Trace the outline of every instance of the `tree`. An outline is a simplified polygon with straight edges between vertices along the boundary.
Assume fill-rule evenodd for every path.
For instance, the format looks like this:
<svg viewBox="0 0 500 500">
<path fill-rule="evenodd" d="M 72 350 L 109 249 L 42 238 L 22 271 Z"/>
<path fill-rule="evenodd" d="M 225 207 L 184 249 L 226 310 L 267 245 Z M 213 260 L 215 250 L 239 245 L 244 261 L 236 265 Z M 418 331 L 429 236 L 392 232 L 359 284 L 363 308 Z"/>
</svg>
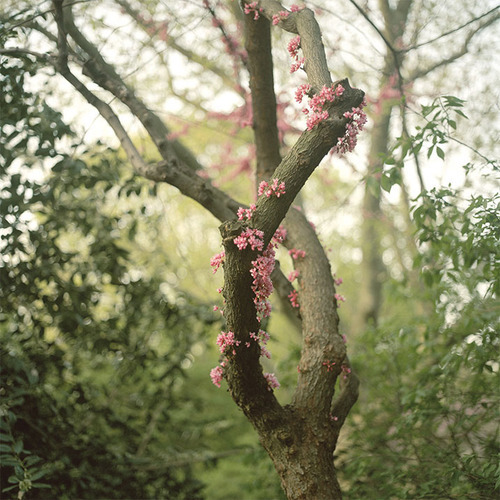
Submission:
<svg viewBox="0 0 500 500">
<path fill-rule="evenodd" d="M 208 179 L 195 155 L 177 139 L 158 114 L 151 110 L 122 75 L 90 40 L 69 2 L 55 1 L 49 14 L 54 15 L 55 23 L 39 21 L 37 16 L 26 16 L 30 29 L 43 35 L 50 48 L 46 52 L 12 45 L 1 51 L 9 57 L 32 57 L 54 69 L 95 108 L 113 129 L 129 162 L 138 174 L 157 183 L 169 183 L 201 205 L 223 223 L 221 229 L 224 252 L 213 260 L 214 267 L 224 264 L 224 317 L 227 325 L 217 340 L 223 357 L 220 365 L 211 372 L 216 385 L 225 377 L 233 398 L 256 429 L 280 476 L 288 498 L 341 498 L 332 458 L 340 431 L 357 397 L 358 382 L 347 358 L 345 344 L 338 327 L 337 303 L 340 299 L 324 248 L 303 213 L 291 207 L 307 180 L 326 154 L 333 149 L 341 153 L 351 150 L 364 123 L 363 91 L 353 88 L 345 78 L 332 83 L 318 25 L 311 10 L 293 6 L 289 11 L 277 2 L 265 1 L 244 4 L 245 52 L 238 46 L 223 18 L 208 1 L 204 3 L 205 10 L 220 33 L 230 61 L 236 69 L 232 80 L 226 65 L 219 66 L 210 59 L 211 45 L 203 55 L 188 49 L 168 34 L 169 24 L 157 21 L 161 8 L 152 1 L 141 11 L 126 1 L 117 2 L 148 36 L 140 39 L 146 51 L 158 39 L 225 82 L 230 81 L 235 92 L 245 99 L 247 117 L 251 117 L 255 140 L 257 202 L 249 207 L 238 202 Z M 272 389 L 278 384 L 272 374 L 264 374 L 259 359 L 264 354 L 267 335 L 262 329 L 269 311 L 270 273 L 274 286 L 301 326 L 303 340 L 295 392 L 289 405 L 280 405 Z M 270 24 L 296 35 L 288 44 L 294 70 L 303 69 L 308 78 L 295 95 L 297 100 L 310 103 L 305 108 L 308 113 L 307 128 L 288 151 L 282 137 L 278 100 L 274 92 Z M 142 126 L 155 148 L 155 153 L 141 152 L 137 142 L 122 123 L 120 102 Z M 273 245 L 281 241 L 292 254 L 297 288 L 275 266 Z M 391 105 L 382 122 L 384 140 L 376 142 L 372 154 L 371 171 L 381 168 L 376 155 L 387 150 Z M 203 97 L 193 96 L 189 89 L 172 86 L 171 91 L 195 108 L 206 111 Z M 399 2 L 397 10 L 387 7 L 386 26 L 393 26 L 390 16 L 397 15 L 404 21 L 409 13 L 411 2 Z M 377 261 L 367 274 L 378 274 L 379 238 L 376 234 L 369 238 L 376 246 L 368 253 Z M 378 281 L 369 298 L 376 303 L 364 316 L 373 317 L 379 310 Z M 376 212 L 379 198 L 367 190 L 365 208 Z M 382 88 L 387 85 L 397 63 L 397 57 L 382 79 Z M 242 73 L 247 70 L 250 78 L 250 93 L 242 83 Z M 387 39 L 391 48 L 400 34 L 393 33 Z M 226 11 L 237 18 L 242 17 L 233 5 Z M 379 194 L 384 177 L 375 184 L 375 194 Z M 102 97 L 101 90 L 113 96 L 110 103 Z M 83 77 L 76 76 L 81 67 Z"/>
</svg>

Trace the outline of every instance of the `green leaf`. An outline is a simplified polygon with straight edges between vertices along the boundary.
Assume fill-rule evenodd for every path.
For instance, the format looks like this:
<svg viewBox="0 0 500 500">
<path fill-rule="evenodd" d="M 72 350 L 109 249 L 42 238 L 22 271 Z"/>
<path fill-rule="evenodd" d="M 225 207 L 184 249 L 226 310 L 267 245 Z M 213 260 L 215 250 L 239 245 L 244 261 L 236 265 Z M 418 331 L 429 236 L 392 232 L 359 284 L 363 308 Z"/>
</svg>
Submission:
<svg viewBox="0 0 500 500">
<path fill-rule="evenodd" d="M 22 452 L 23 448 L 23 442 L 24 441 L 20 440 L 16 442 L 15 442 L 13 446 L 12 447 L 13 451 L 17 454 L 19 454 Z"/>
<path fill-rule="evenodd" d="M 443 150 L 438 146 L 436 148 L 436 152 L 439 158 L 443 160 L 444 160 L 445 156 L 445 154 Z"/>
<path fill-rule="evenodd" d="M 0 441 L 13 442 L 13 439 L 11 435 L 3 433 L 0 433 Z"/>
<path fill-rule="evenodd" d="M 42 489 L 45 488 L 51 488 L 51 485 L 44 483 L 33 483 L 32 486 L 34 488 Z"/>
<path fill-rule="evenodd" d="M 12 490 L 18 488 L 18 487 L 17 483 L 16 485 L 8 487 L 3 489 L 2 492 L 7 492 Z"/>
<path fill-rule="evenodd" d="M 390 192 L 391 189 L 393 185 L 393 182 L 392 182 L 390 177 L 384 174 L 381 178 L 381 186 L 386 192 Z"/>
<path fill-rule="evenodd" d="M 29 479 L 32 481 L 39 479 L 47 474 L 50 471 L 42 469 L 35 472 L 32 472 L 30 471 Z"/>
</svg>

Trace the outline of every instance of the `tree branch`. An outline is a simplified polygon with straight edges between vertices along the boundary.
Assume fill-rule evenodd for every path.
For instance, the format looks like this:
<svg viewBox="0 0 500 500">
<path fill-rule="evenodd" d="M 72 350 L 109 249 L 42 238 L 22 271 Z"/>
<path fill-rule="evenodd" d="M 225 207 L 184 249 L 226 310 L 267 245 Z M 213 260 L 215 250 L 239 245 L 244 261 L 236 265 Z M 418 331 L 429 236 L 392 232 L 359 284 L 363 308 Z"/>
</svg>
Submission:
<svg viewBox="0 0 500 500">
<path fill-rule="evenodd" d="M 263 10 L 263 14 L 267 19 L 272 21 L 274 16 L 280 17 L 281 12 L 288 12 L 288 17 L 280 20 L 278 26 L 287 31 L 299 35 L 301 48 L 305 58 L 305 63 L 304 68 L 311 86 L 313 93 L 319 92 L 325 84 L 328 88 L 332 83 L 331 76 L 329 71 L 324 48 L 322 41 L 321 32 L 312 10 L 305 8 L 297 12 L 293 12 L 287 11 L 280 2 L 273 0 L 262 0 L 258 3 Z"/>
<path fill-rule="evenodd" d="M 169 130 L 160 118 L 149 109 L 145 105 L 124 82 L 122 78 L 118 75 L 113 66 L 106 62 L 96 47 L 85 38 L 75 25 L 71 8 L 64 4 L 63 14 L 64 28 L 77 44 L 89 57 L 83 66 L 83 73 L 104 89 L 110 92 L 128 107 L 143 125 L 151 137 L 163 159 L 169 163 L 178 161 L 178 156 L 182 155 L 186 165 L 197 170 L 202 168 L 193 155 L 178 141 L 168 141 Z"/>
<path fill-rule="evenodd" d="M 314 414 L 319 420 L 327 418 L 330 408 L 336 380 L 340 372 L 346 353 L 345 345 L 338 331 L 339 320 L 336 308 L 335 289 L 329 261 L 313 229 L 303 214 L 292 208 L 288 213 L 285 220 L 286 227 L 292 229 L 286 241 L 288 247 L 305 250 L 305 257 L 294 261 L 295 269 L 299 271 L 299 299 L 303 330 L 303 338 L 297 386 L 293 396 L 293 404 L 301 412 Z"/>
<path fill-rule="evenodd" d="M 199 54 L 178 44 L 173 37 L 167 35 L 163 40 L 168 47 L 170 47 L 184 56 L 190 61 L 194 62 L 220 78 L 227 86 L 232 87 L 234 84 L 234 79 L 224 69 L 217 65 L 214 61 Z M 121 6 L 124 10 L 141 28 L 150 38 L 159 35 L 161 28 L 158 23 L 152 19 L 148 19 L 138 10 L 133 8 L 127 0 L 115 0 L 116 3 Z"/>
<path fill-rule="evenodd" d="M 488 16 L 494 12 L 500 9 L 500 6 L 497 6 L 481 15 L 472 19 L 461 25 L 453 29 L 439 35 L 433 38 L 417 44 L 413 45 L 402 50 L 402 52 L 409 52 L 413 50 L 417 49 L 421 47 L 435 42 L 443 38 L 459 31 L 463 29 L 469 25 L 483 18 Z M 498 17 L 495 18 L 498 19 Z"/>
<path fill-rule="evenodd" d="M 256 180 L 257 184 L 262 180 L 268 180 L 281 160 L 276 113 L 276 99 L 274 90 L 273 67 L 271 45 L 270 22 L 262 16 L 255 21 L 252 14 L 246 14 L 245 19 L 245 45 L 248 55 L 247 65 L 250 75 L 250 86 L 252 98 L 253 126 L 256 149 Z"/>
<path fill-rule="evenodd" d="M 464 55 L 468 52 L 468 46 L 474 36 L 478 34 L 482 30 L 500 19 L 500 15 L 496 15 L 488 19 L 482 23 L 474 30 L 468 33 L 461 47 L 452 54 L 452 55 L 425 68 L 415 70 L 409 77 L 409 81 L 414 81 L 422 77 L 443 66 L 450 64 Z"/>
<path fill-rule="evenodd" d="M 356 403 L 359 393 L 359 379 L 353 371 L 348 358 L 346 357 L 342 363 L 351 371 L 348 373 L 344 373 L 340 378 L 340 392 L 333 401 L 331 409 L 331 414 L 336 428 L 340 429 L 344 423 L 346 418 L 354 404 Z"/>
</svg>

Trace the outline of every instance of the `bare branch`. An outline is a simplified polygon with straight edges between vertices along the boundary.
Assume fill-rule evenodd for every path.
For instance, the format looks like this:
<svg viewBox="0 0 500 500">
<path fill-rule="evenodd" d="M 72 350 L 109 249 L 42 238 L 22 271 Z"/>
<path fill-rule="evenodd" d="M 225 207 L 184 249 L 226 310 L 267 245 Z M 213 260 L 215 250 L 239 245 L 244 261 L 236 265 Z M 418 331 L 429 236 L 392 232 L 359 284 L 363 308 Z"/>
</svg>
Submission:
<svg viewBox="0 0 500 500">
<path fill-rule="evenodd" d="M 194 51 L 182 46 L 171 36 L 167 36 L 164 41 L 167 46 L 172 48 L 187 58 L 188 60 L 196 63 L 217 76 L 228 86 L 232 87 L 234 84 L 234 79 L 225 70 L 219 66 L 212 60 L 202 56 Z M 146 19 L 141 12 L 133 8 L 127 0 L 115 0 L 116 3 L 121 6 L 124 10 L 141 28 L 148 36 L 152 38 L 160 33 L 161 29 L 153 19 Z"/>
<path fill-rule="evenodd" d="M 18 47 L 14 47 L 10 48 L 0 48 L 0 54 L 8 56 L 20 58 L 30 56 L 32 56 L 45 63 L 50 63 L 50 56 L 44 53 L 40 53 L 32 50 Z"/>
<path fill-rule="evenodd" d="M 472 19 L 461 25 L 455 28 L 426 41 L 416 44 L 401 50 L 401 52 L 409 52 L 413 50 L 417 49 L 421 47 L 435 42 L 443 38 L 459 31 L 463 29 L 473 23 L 482 19 L 499 10 L 500 6 L 497 6 L 485 13 Z M 495 21 L 499 17 L 495 16 Z"/>
<path fill-rule="evenodd" d="M 59 54 L 57 59 L 56 66 L 59 72 L 89 103 L 95 107 L 112 128 L 120 142 L 132 165 L 136 171 L 142 175 L 147 176 L 148 167 L 135 147 L 133 143 L 119 119 L 110 106 L 92 93 L 88 89 L 70 70 L 68 66 L 68 53 L 66 35 L 63 16 L 63 0 L 54 0 L 55 12 L 55 17 L 58 28 L 58 42 Z"/>
<path fill-rule="evenodd" d="M 450 64 L 466 54 L 468 51 L 469 44 L 474 36 L 487 27 L 500 19 L 500 15 L 496 15 L 491 17 L 482 23 L 475 29 L 468 33 L 461 47 L 456 50 L 452 55 L 445 59 L 443 59 L 425 68 L 415 70 L 409 77 L 409 81 L 414 81 L 426 75 L 439 68 Z"/>
</svg>

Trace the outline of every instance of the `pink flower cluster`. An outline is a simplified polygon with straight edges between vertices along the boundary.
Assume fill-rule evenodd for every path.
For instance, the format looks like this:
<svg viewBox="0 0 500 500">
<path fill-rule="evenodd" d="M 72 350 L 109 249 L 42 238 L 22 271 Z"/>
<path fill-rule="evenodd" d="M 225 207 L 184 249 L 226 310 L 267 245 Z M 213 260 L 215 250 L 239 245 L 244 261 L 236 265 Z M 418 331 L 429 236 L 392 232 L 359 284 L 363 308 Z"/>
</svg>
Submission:
<svg viewBox="0 0 500 500">
<path fill-rule="evenodd" d="M 240 341 L 236 340 L 233 332 L 229 331 L 230 332 L 222 332 L 218 335 L 217 340 L 217 344 L 222 354 L 227 353 L 228 349 L 232 349 L 233 356 L 235 353 L 234 347 L 240 346 Z"/>
<path fill-rule="evenodd" d="M 268 388 L 271 392 L 271 390 L 276 388 L 276 389 L 280 387 L 280 384 L 277 379 L 274 373 L 264 373 L 264 376 L 266 379 L 269 387 Z"/>
<path fill-rule="evenodd" d="M 300 258 L 304 258 L 306 254 L 307 253 L 303 250 L 293 248 L 288 251 L 289 255 L 291 255 L 294 260 L 296 260 Z"/>
<path fill-rule="evenodd" d="M 288 297 L 290 300 L 292 307 L 297 308 L 301 307 L 298 301 L 298 293 L 296 290 L 292 290 L 288 296 Z"/>
<path fill-rule="evenodd" d="M 293 5 L 290 8 L 291 12 L 297 12 L 304 9 L 306 7 L 304 6 L 299 6 L 295 4 L 291 4 Z"/>
<path fill-rule="evenodd" d="M 287 19 L 289 15 L 289 12 L 287 11 L 279 11 L 279 13 L 272 16 L 272 24 L 274 25 L 278 25 L 280 21 Z"/>
<path fill-rule="evenodd" d="M 221 364 L 214 368 L 210 371 L 210 376 L 213 384 L 220 388 L 223 377 L 223 365 Z"/>
<path fill-rule="evenodd" d="M 327 360 L 321 364 L 324 366 L 326 366 L 327 370 L 327 372 L 333 371 L 333 367 L 337 364 L 336 363 L 329 360 Z"/>
<path fill-rule="evenodd" d="M 358 108 L 352 108 L 352 110 L 344 113 L 344 117 L 350 120 L 346 127 L 346 131 L 343 137 L 339 138 L 337 143 L 333 150 L 339 154 L 343 154 L 347 152 L 352 152 L 357 144 L 357 137 L 360 131 L 363 130 L 365 123 L 366 125 L 367 118 L 363 108 L 367 103 L 364 99 L 362 103 Z"/>
<path fill-rule="evenodd" d="M 241 341 L 236 340 L 233 332 L 229 331 L 230 332 L 221 332 L 217 338 L 217 344 L 219 347 L 221 353 L 226 355 L 230 353 L 233 355 L 237 354 L 235 348 L 241 346 Z M 270 338 L 268 333 L 260 329 L 258 333 L 252 332 L 249 333 L 250 339 L 259 344 L 261 355 L 269 359 L 272 357 L 266 346 Z M 224 356 L 224 360 L 216 367 L 210 371 L 210 376 L 213 384 L 220 388 L 224 373 L 224 369 L 228 360 Z M 244 343 L 247 348 L 251 347 L 251 342 L 249 341 Z M 277 385 L 272 388 L 279 387 L 279 382 Z"/>
<path fill-rule="evenodd" d="M 244 220 L 246 219 L 250 221 L 256 209 L 256 205 L 255 204 L 251 204 L 249 209 L 246 209 L 242 207 L 239 208 L 237 212 L 238 220 Z"/>
<path fill-rule="evenodd" d="M 310 84 L 301 84 L 297 89 L 295 93 L 295 98 L 296 102 L 301 103 L 305 95 L 306 95 L 310 92 L 311 88 Z"/>
<path fill-rule="evenodd" d="M 254 250 L 262 251 L 264 243 L 263 241 L 264 233 L 259 230 L 251 228 L 247 228 L 239 236 L 234 239 L 234 243 L 235 243 L 239 250 L 244 250 L 249 244 L 253 251 Z"/>
<path fill-rule="evenodd" d="M 268 333 L 261 329 L 260 329 L 258 333 L 250 332 L 251 339 L 258 343 L 260 347 L 261 351 L 261 355 L 269 359 L 272 357 L 266 346 L 270 338 Z M 246 347 L 250 347 L 250 343 L 248 342 Z"/>
<path fill-rule="evenodd" d="M 343 375 L 343 379 L 346 380 L 348 376 L 351 372 L 351 370 L 347 365 L 343 364 L 342 363 L 341 368 Z"/>
<path fill-rule="evenodd" d="M 323 87 L 319 94 L 316 94 L 309 100 L 308 107 L 303 108 L 303 112 L 308 116 L 306 123 L 308 130 L 312 130 L 312 128 L 322 121 L 326 120 L 329 116 L 327 111 L 323 109 L 326 103 L 332 103 L 335 99 L 343 94 L 344 88 L 340 84 L 335 87 L 333 85 L 329 87 L 323 86 Z M 310 91 L 310 86 L 306 85 L 302 85 L 297 89 L 295 97 L 297 102 L 301 103 L 304 96 Z"/>
<path fill-rule="evenodd" d="M 280 244 L 285 240 L 287 236 L 287 232 L 285 228 L 284 227 L 280 225 L 276 231 L 275 232 L 272 239 L 273 242 L 275 247 L 276 247 Z"/>
<path fill-rule="evenodd" d="M 217 272 L 220 266 L 224 261 L 225 257 L 225 253 L 224 251 L 220 253 L 213 256 L 210 261 L 210 264 L 213 269 L 213 273 Z"/>
<path fill-rule="evenodd" d="M 294 61 L 290 69 L 290 74 L 295 72 L 302 67 L 305 62 L 305 58 L 299 58 L 298 53 L 300 46 L 300 36 L 297 35 L 289 42 L 287 47 L 291 57 Z"/>
<path fill-rule="evenodd" d="M 285 182 L 279 182 L 279 180 L 275 178 L 270 186 L 267 181 L 261 181 L 259 185 L 258 192 L 258 196 L 265 194 L 267 198 L 274 195 L 278 198 L 286 193 L 285 188 Z"/>
<path fill-rule="evenodd" d="M 262 318 L 269 317 L 271 310 L 271 305 L 268 298 L 273 291 L 273 284 L 270 276 L 275 267 L 275 253 L 273 248 L 270 244 L 267 249 L 256 260 L 252 261 L 252 267 L 250 271 L 253 278 L 252 289 L 255 295 L 254 300 L 258 316 L 259 322 Z"/>
<path fill-rule="evenodd" d="M 255 295 L 254 300 L 257 312 L 257 318 L 260 322 L 262 318 L 269 317 L 271 310 L 271 305 L 268 299 L 273 291 L 273 285 L 270 277 L 275 265 L 275 249 L 286 237 L 286 231 L 281 225 L 274 234 L 266 250 L 253 261 L 250 272 L 253 278 L 252 289 Z"/>
<path fill-rule="evenodd" d="M 345 302 L 346 300 L 345 296 L 341 295 L 342 294 L 335 293 L 334 298 L 339 302 Z M 340 307 L 340 303 L 338 306 Z"/>
<path fill-rule="evenodd" d="M 244 13 L 247 14 L 254 13 L 254 20 L 258 20 L 263 9 L 258 6 L 258 3 L 259 2 L 255 1 L 248 4 L 245 4 L 244 9 Z"/>
<path fill-rule="evenodd" d="M 287 48 L 289 52 L 291 57 L 294 59 L 298 58 L 298 51 L 300 47 L 300 40 L 301 40 L 299 35 L 298 35 L 292 39 L 288 44 Z"/>
<path fill-rule="evenodd" d="M 296 279 L 297 279 L 300 274 L 300 271 L 296 270 L 293 271 L 288 274 L 288 279 L 291 283 L 292 282 Z"/>
</svg>

